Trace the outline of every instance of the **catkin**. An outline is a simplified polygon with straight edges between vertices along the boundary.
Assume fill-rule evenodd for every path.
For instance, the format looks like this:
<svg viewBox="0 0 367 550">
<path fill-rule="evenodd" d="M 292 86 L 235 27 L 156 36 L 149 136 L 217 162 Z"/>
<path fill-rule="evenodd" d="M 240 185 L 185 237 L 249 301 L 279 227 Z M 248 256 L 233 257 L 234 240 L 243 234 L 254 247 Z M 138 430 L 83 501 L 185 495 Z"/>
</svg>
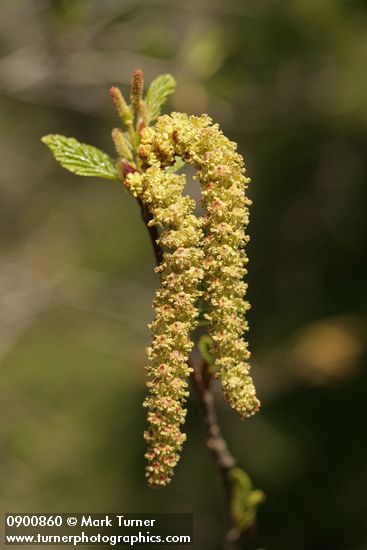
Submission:
<svg viewBox="0 0 367 550">
<path fill-rule="evenodd" d="M 201 223 L 192 213 L 195 203 L 190 197 L 181 195 L 185 184 L 185 176 L 170 174 L 160 167 L 159 162 L 154 164 L 142 174 L 136 173 L 127 176 L 126 186 L 149 207 L 152 217 L 151 225 L 156 225 L 161 229 L 158 243 L 164 251 L 163 261 L 156 269 L 160 278 L 160 287 L 157 291 L 154 303 L 156 315 L 150 327 L 152 334 L 152 343 L 148 351 L 149 362 L 146 368 L 148 380 L 147 384 L 149 393 L 143 405 L 147 408 L 149 426 L 144 436 L 148 444 L 146 456 L 148 463 L 146 471 L 149 485 L 153 487 L 165 485 L 170 481 L 186 436 L 180 429 L 185 420 L 186 410 L 184 406 L 187 396 L 187 380 L 191 370 L 188 364 L 188 356 L 193 346 L 189 335 L 197 323 L 198 314 L 196 304 L 200 294 L 199 283 L 203 277 L 202 261 L 203 253 L 199 245 L 202 238 Z"/>
<path fill-rule="evenodd" d="M 221 382 L 225 397 L 233 408 L 243 417 L 251 416 L 258 410 L 259 404 L 252 379 L 250 375 L 248 360 L 250 356 L 248 345 L 243 336 L 248 329 L 245 314 L 250 306 L 245 299 L 247 285 L 243 281 L 246 271 L 247 256 L 244 248 L 249 238 L 244 231 L 248 222 L 248 208 L 250 202 L 245 193 L 249 180 L 245 175 L 244 165 L 242 157 L 236 150 L 236 144 L 227 139 L 207 115 L 197 117 L 179 113 L 159 117 L 155 127 L 143 129 L 140 155 L 145 161 L 153 165 L 167 166 L 173 164 L 176 155 L 197 168 L 197 175 L 202 191 L 202 202 L 207 214 L 203 220 L 203 231 L 200 243 L 204 257 L 203 261 L 205 290 L 204 297 L 210 307 L 206 317 L 209 322 L 209 332 L 213 341 L 213 348 L 215 375 Z"/>
</svg>

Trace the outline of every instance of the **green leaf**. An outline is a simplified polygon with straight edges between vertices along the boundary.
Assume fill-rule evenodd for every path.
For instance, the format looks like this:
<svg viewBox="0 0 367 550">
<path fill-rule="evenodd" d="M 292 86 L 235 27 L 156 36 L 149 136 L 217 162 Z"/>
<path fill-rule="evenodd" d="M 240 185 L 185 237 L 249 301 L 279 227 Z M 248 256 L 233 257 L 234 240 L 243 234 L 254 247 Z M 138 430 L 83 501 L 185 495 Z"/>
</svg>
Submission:
<svg viewBox="0 0 367 550">
<path fill-rule="evenodd" d="M 175 173 L 179 171 L 185 164 L 185 163 L 181 157 L 177 156 L 176 155 L 174 164 L 171 166 L 166 167 L 166 172 L 171 173 Z"/>
<path fill-rule="evenodd" d="M 103 152 L 92 146 L 85 144 L 79 142 L 75 139 L 56 134 L 49 134 L 40 140 L 47 145 L 51 150 L 56 160 L 66 169 L 78 175 L 85 176 L 94 176 L 109 179 L 118 179 L 118 174 L 113 159 Z"/>
<path fill-rule="evenodd" d="M 169 74 L 159 76 L 152 81 L 149 87 L 146 97 L 146 103 L 148 110 L 149 122 L 156 120 L 160 114 L 162 105 L 164 104 L 168 96 L 174 93 L 176 85 L 175 79 Z"/>
<path fill-rule="evenodd" d="M 213 342 L 212 338 L 209 335 L 205 334 L 200 337 L 200 338 L 198 342 L 198 348 L 201 355 L 204 360 L 209 366 L 213 365 L 214 361 L 212 354 Z"/>
<path fill-rule="evenodd" d="M 265 495 L 261 490 L 253 489 L 253 484 L 249 477 L 243 469 L 238 467 L 233 467 L 229 472 L 229 479 L 232 485 L 231 498 L 231 513 L 232 521 L 236 528 L 243 532 L 252 526 L 256 518 L 257 507 L 265 501 Z"/>
</svg>

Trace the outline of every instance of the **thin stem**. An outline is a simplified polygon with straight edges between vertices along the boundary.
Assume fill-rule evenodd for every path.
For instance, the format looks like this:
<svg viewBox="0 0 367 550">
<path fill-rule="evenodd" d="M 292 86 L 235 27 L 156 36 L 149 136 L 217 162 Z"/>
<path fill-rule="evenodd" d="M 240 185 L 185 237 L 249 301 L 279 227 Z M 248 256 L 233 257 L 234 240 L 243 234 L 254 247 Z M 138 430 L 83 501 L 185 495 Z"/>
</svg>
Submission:
<svg viewBox="0 0 367 550">
<path fill-rule="evenodd" d="M 150 226 L 149 223 L 151 221 L 152 217 L 147 207 L 142 200 L 138 198 L 137 200 L 141 209 L 141 215 L 150 237 L 151 242 L 155 257 L 156 263 L 158 266 L 162 261 L 163 257 L 163 253 L 161 248 L 157 242 L 159 235 L 158 230 L 156 226 Z"/>
<path fill-rule="evenodd" d="M 215 405 L 214 395 L 211 389 L 212 376 L 210 372 L 207 364 L 204 360 L 200 359 L 196 361 L 190 357 L 190 365 L 193 369 L 192 376 L 200 401 L 204 416 L 204 422 L 207 432 L 206 444 L 213 456 L 223 477 L 226 487 L 228 484 L 228 471 L 236 465 L 236 461 L 231 453 L 225 440 L 222 435 L 218 421 Z"/>
<path fill-rule="evenodd" d="M 231 526 L 226 535 L 224 543 L 224 547 L 228 550 L 234 550 L 238 545 L 244 534 L 242 531 L 232 525 L 233 523 L 231 515 L 231 504 L 233 496 L 233 484 L 230 478 L 230 471 L 237 465 L 237 461 L 230 451 L 221 431 L 218 420 L 215 404 L 214 394 L 211 388 L 212 378 L 208 365 L 204 359 L 200 358 L 190 358 L 189 363 L 193 370 L 192 377 L 199 399 L 203 414 L 206 431 L 206 445 L 213 457 L 222 478 L 223 483 L 226 496 L 226 511 L 228 524 Z"/>
<path fill-rule="evenodd" d="M 218 420 L 215 404 L 214 395 L 211 389 L 212 376 L 209 370 L 208 364 L 202 358 L 190 358 L 189 363 L 193 370 L 192 375 L 192 379 L 194 383 L 203 413 L 204 424 L 206 429 L 206 445 L 213 457 L 222 478 L 226 499 L 226 508 L 227 522 L 231 525 L 231 510 L 232 490 L 233 486 L 230 480 L 229 475 L 230 470 L 236 466 L 236 460 L 230 451 L 221 431 Z M 229 537 L 227 533 L 226 543 Z"/>
</svg>

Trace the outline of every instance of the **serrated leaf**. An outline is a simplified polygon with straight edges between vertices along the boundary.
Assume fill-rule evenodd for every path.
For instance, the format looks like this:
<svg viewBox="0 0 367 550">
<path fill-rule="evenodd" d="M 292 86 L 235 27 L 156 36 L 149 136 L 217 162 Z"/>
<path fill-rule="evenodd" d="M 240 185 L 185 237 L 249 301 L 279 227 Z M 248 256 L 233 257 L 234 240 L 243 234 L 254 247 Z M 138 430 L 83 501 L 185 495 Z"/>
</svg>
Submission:
<svg viewBox="0 0 367 550">
<path fill-rule="evenodd" d="M 162 105 L 164 104 L 168 96 L 174 93 L 176 85 L 175 79 L 169 74 L 159 76 L 151 82 L 146 97 L 146 103 L 148 110 L 149 122 L 156 120 L 160 114 Z"/>
<path fill-rule="evenodd" d="M 78 175 L 85 176 L 91 176 L 100 177 L 108 179 L 118 179 L 117 171 L 113 159 L 102 151 L 90 145 L 78 142 L 75 138 L 69 138 L 62 135 L 55 134 L 51 134 L 43 137 L 41 141 L 47 145 L 51 150 L 56 160 L 66 169 Z"/>
</svg>

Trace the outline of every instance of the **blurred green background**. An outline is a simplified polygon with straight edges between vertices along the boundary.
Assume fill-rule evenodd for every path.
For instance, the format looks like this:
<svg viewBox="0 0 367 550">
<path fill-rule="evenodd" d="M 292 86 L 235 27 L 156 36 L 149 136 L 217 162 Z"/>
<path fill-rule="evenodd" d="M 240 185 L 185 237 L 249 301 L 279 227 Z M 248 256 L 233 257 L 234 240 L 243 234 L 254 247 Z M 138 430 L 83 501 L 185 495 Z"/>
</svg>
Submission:
<svg viewBox="0 0 367 550">
<path fill-rule="evenodd" d="M 203 442 L 203 428 L 196 396 L 189 399 L 188 439 L 172 485 L 156 492 L 146 488 L 144 478 L 144 411 L 141 405 L 145 393 L 143 368 L 149 335 L 146 325 L 152 317 L 151 301 L 157 281 L 153 272 L 153 254 L 136 205 L 119 184 L 73 176 L 55 163 L 39 137 L 52 132 L 72 136 L 113 153 L 109 130 L 118 123 L 107 90 L 114 83 L 126 91 L 132 70 L 142 68 L 148 82 L 160 73 L 172 72 L 179 84 L 168 108 L 195 114 L 210 113 L 245 156 L 252 188 L 249 294 L 253 372 L 263 406 L 257 417 L 242 423 L 218 396 L 219 415 L 229 444 L 258 487 L 267 493 L 267 501 L 260 510 L 258 530 L 244 548 L 275 550 L 367 550 L 366 330 L 367 220 L 366 212 L 367 140 L 367 4 L 359 0 L 4 0 L 0 3 L 0 147 L 1 309 L 0 491 L 2 511 L 93 511 L 97 512 L 194 511 L 197 549 L 220 549 L 225 516 L 221 481 Z"/>
</svg>

